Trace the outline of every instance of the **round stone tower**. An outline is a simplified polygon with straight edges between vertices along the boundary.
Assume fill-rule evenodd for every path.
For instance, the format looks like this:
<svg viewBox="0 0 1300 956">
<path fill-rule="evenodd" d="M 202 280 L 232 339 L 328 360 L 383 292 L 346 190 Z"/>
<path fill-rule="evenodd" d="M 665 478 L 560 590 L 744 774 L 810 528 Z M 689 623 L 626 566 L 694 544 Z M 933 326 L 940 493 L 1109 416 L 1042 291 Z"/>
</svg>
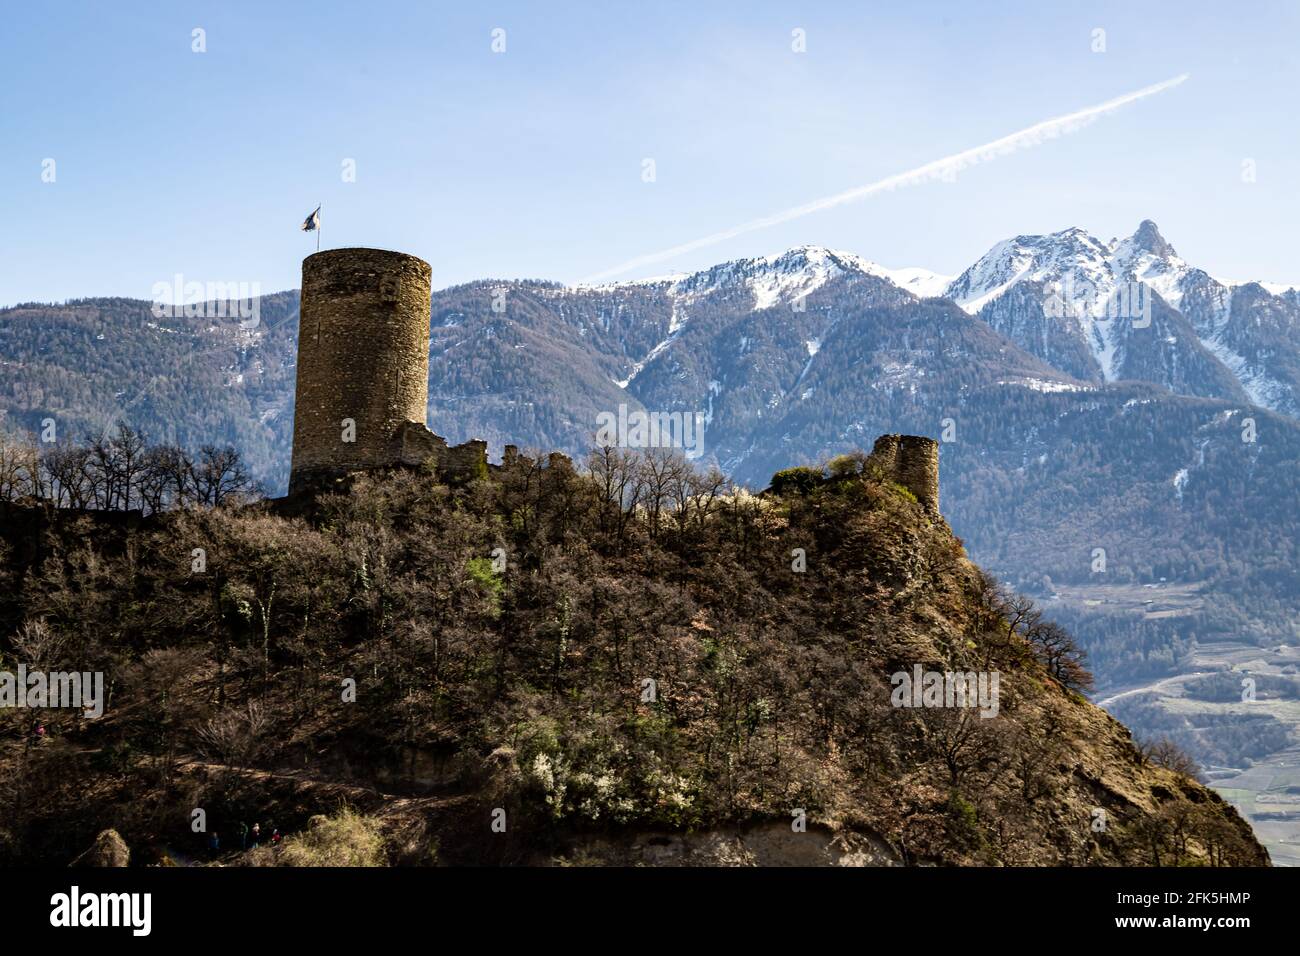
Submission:
<svg viewBox="0 0 1300 956">
<path fill-rule="evenodd" d="M 939 443 L 933 439 L 922 436 L 900 435 L 898 440 L 897 469 L 899 483 L 910 490 L 924 507 L 937 514 L 939 508 Z"/>
<path fill-rule="evenodd" d="M 423 432 L 427 409 L 431 267 L 418 257 L 384 250 L 348 247 L 315 253 L 303 261 L 297 367 L 296 398 L 290 486 L 291 493 L 319 480 L 399 462 L 409 423 L 416 423 Z"/>
<path fill-rule="evenodd" d="M 881 435 L 876 441 L 871 456 L 882 477 L 895 482 L 912 492 L 922 506 L 937 514 L 939 509 L 939 443 L 929 437 L 894 434 Z"/>
</svg>

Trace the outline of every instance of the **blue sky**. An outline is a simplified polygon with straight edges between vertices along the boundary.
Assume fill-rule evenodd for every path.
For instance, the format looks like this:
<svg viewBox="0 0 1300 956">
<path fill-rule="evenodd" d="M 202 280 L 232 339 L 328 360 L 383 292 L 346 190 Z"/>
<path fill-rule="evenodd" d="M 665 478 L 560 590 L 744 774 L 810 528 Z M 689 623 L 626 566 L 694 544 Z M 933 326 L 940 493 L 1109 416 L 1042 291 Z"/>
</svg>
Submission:
<svg viewBox="0 0 1300 956">
<path fill-rule="evenodd" d="M 181 272 L 187 280 L 259 282 L 264 292 L 297 286 L 301 261 L 316 245 L 297 225 L 322 201 L 324 246 L 369 245 L 410 251 L 432 262 L 436 287 L 483 277 L 531 277 L 573 281 L 631 259 L 884 177 L 1185 72 L 1188 82 L 1102 118 L 1076 133 L 963 172 L 954 181 L 920 185 L 806 216 L 674 258 L 644 272 L 661 273 L 812 243 L 846 249 L 891 266 L 958 272 L 1003 237 L 1081 225 L 1106 240 L 1151 217 L 1185 258 L 1221 277 L 1300 282 L 1295 225 L 1300 219 L 1299 57 L 1294 55 L 1300 9 L 1296 3 L 650 3 L 624 4 L 276 3 L 212 2 L 26 4 L 5 9 L 0 61 L 0 304 L 93 295 L 149 296 L 153 285 Z M 807 53 L 790 50 L 795 28 L 806 30 Z M 191 51 L 194 28 L 206 30 L 206 53 Z M 491 51 L 493 28 L 505 29 L 506 52 Z M 1255 161 L 1256 182 L 1242 182 L 1242 162 Z M 1105 29 L 1105 53 L 1092 52 L 1096 28 Z M 356 162 L 356 182 L 342 181 L 345 159 Z M 55 160 L 55 182 L 41 181 L 46 158 Z M 655 160 L 655 182 L 642 181 L 646 158 Z"/>
</svg>

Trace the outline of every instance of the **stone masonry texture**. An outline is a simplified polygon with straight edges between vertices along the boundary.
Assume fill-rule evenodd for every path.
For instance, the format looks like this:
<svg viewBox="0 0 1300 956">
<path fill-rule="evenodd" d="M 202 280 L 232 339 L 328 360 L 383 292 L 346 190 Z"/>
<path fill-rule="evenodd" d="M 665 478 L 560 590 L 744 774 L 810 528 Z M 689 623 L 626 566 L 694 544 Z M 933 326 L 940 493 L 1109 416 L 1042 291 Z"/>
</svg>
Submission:
<svg viewBox="0 0 1300 956">
<path fill-rule="evenodd" d="M 290 489 L 350 472 L 397 464 L 402 459 L 406 422 L 425 424 L 427 404 L 431 267 L 420 258 L 396 252 L 355 247 L 318 252 L 303 261 L 296 395 Z M 355 423 L 354 441 L 348 441 L 347 420 Z"/>
<path fill-rule="evenodd" d="M 938 514 L 939 506 L 939 443 L 933 439 L 921 436 L 886 434 L 876 439 L 871 458 L 881 470 L 882 477 L 895 482 L 910 491 L 924 507 Z"/>
</svg>

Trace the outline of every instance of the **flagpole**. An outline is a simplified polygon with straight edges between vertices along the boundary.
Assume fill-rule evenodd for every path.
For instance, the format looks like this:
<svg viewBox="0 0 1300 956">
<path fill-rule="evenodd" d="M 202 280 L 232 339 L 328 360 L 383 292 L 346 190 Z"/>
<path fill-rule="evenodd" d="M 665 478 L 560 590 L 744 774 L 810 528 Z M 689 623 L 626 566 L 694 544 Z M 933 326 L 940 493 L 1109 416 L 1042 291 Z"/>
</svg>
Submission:
<svg viewBox="0 0 1300 956">
<path fill-rule="evenodd" d="M 323 204 L 318 204 L 318 216 L 317 231 L 318 235 L 317 240 L 317 252 L 321 251 L 320 250 L 320 236 L 322 227 L 320 221 L 319 213 Z"/>
</svg>

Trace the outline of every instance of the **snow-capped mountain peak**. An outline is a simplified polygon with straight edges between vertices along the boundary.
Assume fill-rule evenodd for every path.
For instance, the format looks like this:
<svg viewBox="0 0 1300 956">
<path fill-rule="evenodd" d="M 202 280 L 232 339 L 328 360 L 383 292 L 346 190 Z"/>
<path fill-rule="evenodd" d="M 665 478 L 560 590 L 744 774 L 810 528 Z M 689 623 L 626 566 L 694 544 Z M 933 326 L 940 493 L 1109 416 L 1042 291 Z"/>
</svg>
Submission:
<svg viewBox="0 0 1300 956">
<path fill-rule="evenodd" d="M 1110 285 L 1113 281 L 1109 260 L 1112 249 L 1080 228 L 1074 227 L 1046 235 L 1022 235 L 1000 242 L 948 286 L 945 294 L 969 313 L 975 314 L 988 302 L 1002 295 L 1013 285 L 1021 281 L 1060 282 L 1069 279 L 1085 281 L 1097 285 Z"/>
<path fill-rule="evenodd" d="M 862 274 L 884 279 L 919 297 L 942 295 L 952 278 L 920 267 L 891 269 L 853 253 L 817 245 L 800 245 L 774 255 L 728 261 L 697 272 L 679 273 L 615 284 L 605 288 L 616 288 L 621 285 L 663 285 L 670 296 L 684 304 L 715 293 L 744 289 L 752 293 L 754 311 L 795 300 L 812 292 L 829 281 L 845 274 Z"/>
<path fill-rule="evenodd" d="M 1155 290 L 1171 307 L 1180 308 L 1189 274 L 1197 271 L 1187 264 L 1164 238 L 1151 220 L 1144 220 L 1133 235 L 1115 245 L 1112 260 L 1116 279 L 1141 282 Z"/>
<path fill-rule="evenodd" d="M 1185 261 L 1151 220 L 1144 220 L 1129 237 L 1104 243 L 1077 227 L 1046 235 L 1020 236 L 999 243 L 947 287 L 947 296 L 1031 352 L 1082 377 L 1111 381 L 1124 377 L 1157 381 L 1176 391 L 1225 397 L 1243 393 L 1255 404 L 1290 413 L 1300 407 L 1294 372 L 1277 343 L 1300 329 L 1300 296 L 1260 283 L 1239 284 L 1221 281 Z M 1162 310 L 1153 298 L 1175 311 Z"/>
<path fill-rule="evenodd" d="M 723 291 L 746 290 L 753 294 L 753 310 L 766 308 L 807 295 L 830 280 L 843 274 L 853 272 L 876 275 L 879 269 L 875 264 L 854 254 L 812 245 L 802 245 L 775 255 L 729 261 L 679 278 L 669 283 L 668 292 L 677 300 L 686 302 Z"/>
<path fill-rule="evenodd" d="M 663 289 L 673 305 L 666 337 L 651 355 L 661 354 L 691 321 L 699 302 L 721 296 L 731 305 L 758 311 L 793 303 L 842 276 L 871 276 L 920 298 L 946 297 L 1046 363 L 1084 381 L 1144 380 L 1161 384 L 1178 393 L 1243 400 L 1288 414 L 1300 414 L 1300 364 L 1290 343 L 1300 336 L 1300 291 L 1265 283 L 1220 281 L 1185 261 L 1152 220 L 1143 220 L 1129 236 L 1104 242 L 1079 226 L 1041 235 L 1019 235 L 998 243 L 955 279 L 921 268 L 890 269 L 856 254 L 817 245 L 801 245 L 774 255 L 730 261 L 699 271 L 615 284 L 604 289 L 654 286 Z"/>
<path fill-rule="evenodd" d="M 1172 245 L 1167 242 L 1154 222 L 1148 219 L 1141 222 L 1138 228 L 1126 242 L 1130 244 L 1132 248 L 1161 258 L 1175 258 L 1177 254 Z"/>
</svg>

